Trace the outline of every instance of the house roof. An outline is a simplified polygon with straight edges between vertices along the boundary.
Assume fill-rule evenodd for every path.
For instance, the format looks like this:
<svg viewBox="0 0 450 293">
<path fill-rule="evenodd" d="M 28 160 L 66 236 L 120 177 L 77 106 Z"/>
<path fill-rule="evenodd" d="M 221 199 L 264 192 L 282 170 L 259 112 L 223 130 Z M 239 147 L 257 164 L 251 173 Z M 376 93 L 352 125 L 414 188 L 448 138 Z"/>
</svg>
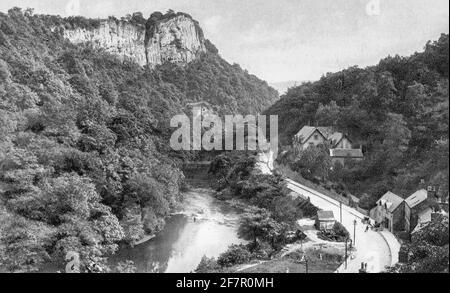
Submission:
<svg viewBox="0 0 450 293">
<path fill-rule="evenodd" d="M 331 134 L 328 138 L 331 142 L 333 146 L 337 145 L 343 138 L 344 137 L 345 137 L 343 133 L 338 132 L 334 132 L 336 133 Z"/>
<path fill-rule="evenodd" d="M 415 233 L 428 225 L 432 220 L 433 209 L 429 207 L 418 213 L 418 222 L 412 233 Z"/>
<path fill-rule="evenodd" d="M 308 140 L 313 134 L 316 130 L 317 131 L 326 139 L 326 136 L 322 133 L 318 127 L 306 126 L 304 126 L 296 135 L 297 138 L 301 140 L 300 141 L 302 144 Z"/>
<path fill-rule="evenodd" d="M 391 212 L 395 211 L 399 205 L 403 202 L 403 198 L 389 191 L 383 195 L 377 202 L 378 206 L 381 202 L 382 205 L 385 205 L 388 211 Z"/>
<path fill-rule="evenodd" d="M 362 158 L 364 157 L 361 149 L 341 149 L 337 148 L 335 149 L 330 149 L 330 156 L 333 157 L 352 158 Z"/>
<path fill-rule="evenodd" d="M 350 142 L 350 139 L 344 134 L 340 132 L 334 132 L 332 127 L 320 127 L 308 126 L 304 126 L 295 136 L 300 139 L 300 141 L 302 144 L 306 142 L 313 134 L 315 131 L 319 131 L 320 134 L 327 140 L 331 141 L 332 145 L 333 146 L 337 145 L 343 138 L 347 138 Z"/>
<path fill-rule="evenodd" d="M 331 127 L 316 127 L 322 134 L 325 138 L 330 139 L 330 137 L 333 133 L 333 128 Z"/>
<path fill-rule="evenodd" d="M 345 137 L 350 143 L 352 142 L 348 137 L 348 136 L 340 132 L 335 132 L 328 137 L 328 138 L 331 142 L 333 146 L 333 147 L 340 143 Z"/>
<path fill-rule="evenodd" d="M 334 215 L 332 211 L 323 211 L 319 210 L 318 212 L 317 210 L 317 215 L 319 220 L 334 220 Z"/>
<path fill-rule="evenodd" d="M 418 205 L 423 202 L 427 200 L 427 191 L 423 189 L 417 191 L 411 195 L 406 199 L 405 200 L 409 207 L 412 208 L 416 207 Z"/>
</svg>

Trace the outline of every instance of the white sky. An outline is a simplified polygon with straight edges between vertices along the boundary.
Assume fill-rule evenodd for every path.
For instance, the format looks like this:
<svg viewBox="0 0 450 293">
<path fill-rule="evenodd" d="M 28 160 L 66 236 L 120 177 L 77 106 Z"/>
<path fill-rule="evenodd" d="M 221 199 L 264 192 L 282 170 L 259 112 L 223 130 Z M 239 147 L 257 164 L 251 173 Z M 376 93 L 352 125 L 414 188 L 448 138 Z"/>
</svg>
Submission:
<svg viewBox="0 0 450 293">
<path fill-rule="evenodd" d="M 333 72 L 354 65 L 362 67 L 375 64 L 388 55 L 408 55 L 421 50 L 428 40 L 437 40 L 441 33 L 449 33 L 449 0 L 98 0 L 1 0 L 0 11 L 4 12 L 14 6 L 35 8 L 36 13 L 67 15 L 78 14 L 89 17 L 105 17 L 112 15 L 119 17 L 135 11 L 142 11 L 147 18 L 153 11 L 166 11 L 170 8 L 176 11 L 182 11 L 190 14 L 200 22 L 205 34 L 218 48 L 222 56 L 231 63 L 237 63 L 250 72 L 270 82 L 277 82 L 291 80 L 315 80 L 327 72 Z M 380 3 L 371 5 L 372 9 L 367 9 L 368 3 Z"/>
</svg>

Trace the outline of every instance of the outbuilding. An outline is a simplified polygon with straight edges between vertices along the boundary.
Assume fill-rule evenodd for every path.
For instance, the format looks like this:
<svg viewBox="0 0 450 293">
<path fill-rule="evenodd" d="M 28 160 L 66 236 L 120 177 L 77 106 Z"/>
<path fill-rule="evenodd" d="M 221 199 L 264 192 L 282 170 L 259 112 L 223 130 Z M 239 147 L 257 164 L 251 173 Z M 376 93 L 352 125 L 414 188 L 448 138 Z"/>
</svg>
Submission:
<svg viewBox="0 0 450 293">
<path fill-rule="evenodd" d="M 334 215 L 332 211 L 317 211 L 316 228 L 319 230 L 332 230 L 334 225 L 336 221 L 334 217 Z"/>
</svg>

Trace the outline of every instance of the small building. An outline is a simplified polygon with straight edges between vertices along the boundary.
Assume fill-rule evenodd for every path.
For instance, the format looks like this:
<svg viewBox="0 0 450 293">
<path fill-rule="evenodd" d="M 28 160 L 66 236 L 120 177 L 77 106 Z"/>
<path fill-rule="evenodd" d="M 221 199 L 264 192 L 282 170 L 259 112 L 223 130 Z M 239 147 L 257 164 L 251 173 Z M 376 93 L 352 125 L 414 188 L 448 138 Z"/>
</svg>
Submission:
<svg viewBox="0 0 450 293">
<path fill-rule="evenodd" d="M 363 160 L 363 153 L 361 147 L 357 149 L 353 148 L 353 143 L 347 135 L 340 132 L 334 131 L 332 127 L 320 127 L 304 126 L 294 137 L 294 142 L 293 140 L 294 148 L 299 151 L 305 150 L 309 147 L 323 144 L 329 147 L 329 153 L 333 163 L 340 162 L 342 165 L 347 160 L 351 159 L 356 160 Z"/>
<path fill-rule="evenodd" d="M 407 232 L 411 231 L 415 228 L 418 223 L 419 213 L 427 208 L 423 207 L 427 200 L 427 190 L 422 189 L 415 192 L 407 198 L 405 200 L 406 203 L 405 208 L 405 229 Z"/>
<path fill-rule="evenodd" d="M 373 208 L 370 212 L 370 216 L 374 219 L 377 224 L 380 224 L 383 228 L 387 229 L 392 232 L 404 231 L 405 213 L 405 202 L 403 198 L 391 192 L 386 192 L 377 202 L 377 206 Z"/>
<path fill-rule="evenodd" d="M 332 160 L 333 165 L 337 162 L 342 163 L 340 164 L 344 165 L 345 161 L 350 159 L 359 161 L 363 159 L 364 158 L 363 153 L 361 149 L 342 149 L 336 148 L 334 149 L 330 149 L 330 156 Z"/>
<path fill-rule="evenodd" d="M 321 230 L 332 230 L 336 221 L 334 217 L 334 215 L 332 211 L 317 211 L 317 217 L 315 225 L 316 225 L 316 229 Z"/>
<path fill-rule="evenodd" d="M 421 189 L 415 192 L 407 198 L 405 200 L 405 230 L 409 232 L 413 231 L 418 225 L 422 225 L 430 221 L 431 221 L 431 215 L 439 205 L 438 197 L 437 199 L 436 194 L 436 189 L 432 186 L 428 186 L 426 190 L 425 189 Z"/>
</svg>

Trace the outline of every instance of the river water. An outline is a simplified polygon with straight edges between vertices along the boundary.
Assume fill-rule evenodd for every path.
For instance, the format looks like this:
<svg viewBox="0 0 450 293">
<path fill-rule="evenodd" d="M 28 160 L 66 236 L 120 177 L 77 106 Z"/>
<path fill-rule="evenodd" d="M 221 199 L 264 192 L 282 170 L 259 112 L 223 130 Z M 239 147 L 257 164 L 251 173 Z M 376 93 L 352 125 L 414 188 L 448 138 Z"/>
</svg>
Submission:
<svg viewBox="0 0 450 293">
<path fill-rule="evenodd" d="M 156 237 L 147 242 L 132 248 L 122 248 L 114 257 L 115 261 L 133 260 L 138 272 L 161 273 L 186 273 L 195 270 L 204 255 L 211 257 L 216 257 L 226 250 L 229 245 L 245 242 L 237 237 L 237 232 L 239 221 L 239 213 L 228 204 L 213 197 L 213 190 L 206 188 L 194 188 L 184 194 L 183 210 L 179 213 L 172 216 L 168 219 L 165 228 Z"/>
</svg>

